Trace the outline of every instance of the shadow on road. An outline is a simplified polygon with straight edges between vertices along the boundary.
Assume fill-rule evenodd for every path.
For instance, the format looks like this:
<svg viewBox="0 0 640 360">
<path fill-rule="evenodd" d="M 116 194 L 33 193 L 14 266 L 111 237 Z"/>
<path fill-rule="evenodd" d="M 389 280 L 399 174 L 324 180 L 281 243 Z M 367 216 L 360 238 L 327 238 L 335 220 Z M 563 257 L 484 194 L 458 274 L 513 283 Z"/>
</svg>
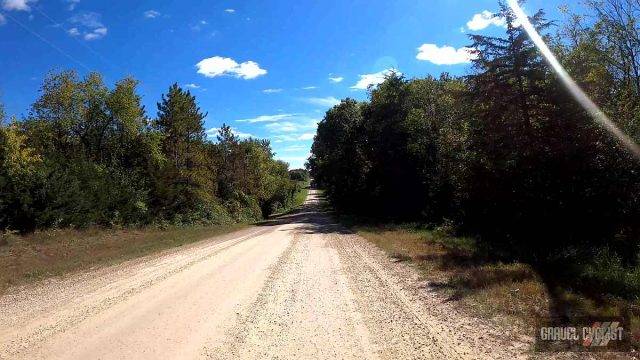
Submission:
<svg viewBox="0 0 640 360">
<path fill-rule="evenodd" d="M 256 226 L 274 226 L 286 224 L 300 224 L 299 230 L 306 234 L 325 234 L 329 233 L 346 234 L 352 234 L 354 233 L 332 219 L 330 210 L 326 205 L 326 201 L 325 196 L 311 190 L 308 199 L 303 205 L 298 208 L 283 214 L 278 215 L 270 219 L 257 223 Z"/>
</svg>

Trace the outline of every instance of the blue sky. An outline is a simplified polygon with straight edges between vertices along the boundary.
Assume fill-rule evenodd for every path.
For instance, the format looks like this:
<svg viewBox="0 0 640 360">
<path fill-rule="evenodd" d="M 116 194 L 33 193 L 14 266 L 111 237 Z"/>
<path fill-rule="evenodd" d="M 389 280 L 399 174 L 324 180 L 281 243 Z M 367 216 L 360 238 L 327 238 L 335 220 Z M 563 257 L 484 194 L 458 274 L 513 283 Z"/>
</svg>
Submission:
<svg viewBox="0 0 640 360">
<path fill-rule="evenodd" d="M 394 68 L 411 78 L 444 72 L 461 75 L 469 71 L 468 54 L 462 49 L 470 43 L 467 33 L 495 34 L 502 30 L 500 19 L 491 19 L 489 14 L 497 9 L 496 0 L 379 0 L 215 1 L 193 0 L 172 1 L 24 0 L 0 0 L 0 97 L 10 115 L 23 116 L 37 97 L 43 77 L 51 70 L 76 69 L 81 75 L 93 70 L 101 72 L 109 84 L 130 74 L 141 82 L 139 90 L 150 118 L 156 116 L 156 103 L 172 82 L 189 87 L 207 116 L 206 129 L 216 129 L 223 123 L 229 124 L 241 135 L 270 139 L 278 157 L 290 163 L 292 167 L 301 167 L 308 155 L 316 125 L 328 108 L 342 98 L 365 99 L 367 84 L 375 84 L 386 70 Z M 528 11 L 544 7 L 550 19 L 563 20 L 557 9 L 561 2 L 557 0 L 530 0 L 525 7 Z"/>
</svg>

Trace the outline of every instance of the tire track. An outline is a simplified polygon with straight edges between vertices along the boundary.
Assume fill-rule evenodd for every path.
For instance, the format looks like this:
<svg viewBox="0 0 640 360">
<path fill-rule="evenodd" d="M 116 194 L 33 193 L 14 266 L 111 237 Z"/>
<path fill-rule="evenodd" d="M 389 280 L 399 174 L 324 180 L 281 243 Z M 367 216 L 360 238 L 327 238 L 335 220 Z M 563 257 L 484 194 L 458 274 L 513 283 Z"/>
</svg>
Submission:
<svg viewBox="0 0 640 360">
<path fill-rule="evenodd" d="M 410 303 L 402 293 L 387 277 L 381 270 L 375 267 L 371 262 L 353 243 L 353 235 L 331 235 L 331 245 L 336 248 L 345 267 L 345 272 L 349 274 L 353 293 L 357 296 L 360 310 L 368 321 L 369 327 L 374 334 L 374 338 L 381 344 L 386 344 L 381 347 L 381 357 L 390 359 L 401 358 L 430 359 L 462 359 L 466 357 L 456 349 L 457 344 L 451 344 L 440 337 L 437 330 L 415 311 Z"/>
<path fill-rule="evenodd" d="M 4 339 L 0 351 L 0 359 L 15 357 L 25 350 L 32 350 L 45 341 L 55 335 L 64 332 L 85 320 L 124 301 L 141 292 L 177 274 L 182 272 L 199 263 L 207 260 L 238 244 L 272 230 L 270 229 L 261 229 L 250 234 L 211 245 L 204 248 L 195 250 L 198 256 L 183 256 L 166 263 L 145 275 L 148 279 L 138 283 L 133 287 L 121 289 L 118 294 L 104 298 L 97 303 L 83 304 L 77 309 L 63 317 L 57 316 L 53 317 L 55 322 L 37 326 L 26 333 L 23 332 L 16 336 L 10 336 L 9 340 Z M 133 275 L 120 280 L 124 284 L 128 283 Z M 180 262 L 186 258 L 185 264 Z"/>
</svg>

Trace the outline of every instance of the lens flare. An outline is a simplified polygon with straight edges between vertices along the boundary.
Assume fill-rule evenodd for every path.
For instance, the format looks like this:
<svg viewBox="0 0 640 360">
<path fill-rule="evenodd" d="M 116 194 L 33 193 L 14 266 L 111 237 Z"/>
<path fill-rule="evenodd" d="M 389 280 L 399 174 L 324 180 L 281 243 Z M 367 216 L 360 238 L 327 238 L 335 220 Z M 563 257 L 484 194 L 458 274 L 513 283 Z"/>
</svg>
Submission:
<svg viewBox="0 0 640 360">
<path fill-rule="evenodd" d="M 636 143 L 610 120 L 608 117 L 588 96 L 577 84 L 560 63 L 531 23 L 528 17 L 520 6 L 517 0 L 507 0 L 509 5 L 519 21 L 547 61 L 555 71 L 566 88 L 588 113 L 604 128 L 621 143 L 638 159 L 640 159 L 640 146 Z"/>
</svg>

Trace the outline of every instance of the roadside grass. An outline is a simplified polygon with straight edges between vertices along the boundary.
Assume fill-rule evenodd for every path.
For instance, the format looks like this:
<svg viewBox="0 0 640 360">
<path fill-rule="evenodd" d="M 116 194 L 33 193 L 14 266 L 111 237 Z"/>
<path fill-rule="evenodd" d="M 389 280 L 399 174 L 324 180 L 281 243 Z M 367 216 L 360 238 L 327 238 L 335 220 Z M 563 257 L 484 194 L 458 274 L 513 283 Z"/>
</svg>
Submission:
<svg viewBox="0 0 640 360">
<path fill-rule="evenodd" d="M 107 229 L 93 228 L 82 230 L 52 230 L 37 232 L 25 235 L 8 234 L 2 235 L 7 244 L 0 246 L 0 296 L 10 287 L 61 275 L 79 270 L 100 266 L 111 265 L 164 250 L 197 242 L 218 235 L 242 229 L 249 225 L 243 224 L 163 228 L 121 229 Z"/>
<path fill-rule="evenodd" d="M 298 182 L 300 189 L 296 194 L 294 198 L 293 204 L 293 208 L 296 208 L 302 205 L 305 201 L 308 195 L 309 191 L 310 182 L 306 181 L 302 181 Z"/>
<path fill-rule="evenodd" d="M 625 317 L 629 322 L 624 329 L 634 335 L 640 333 L 639 301 L 604 294 L 594 297 L 573 287 L 566 277 L 558 276 L 551 280 L 544 269 L 535 268 L 530 265 L 516 262 L 508 263 L 493 261 L 477 247 L 474 239 L 449 236 L 440 231 L 428 230 L 414 224 L 400 225 L 351 226 L 353 230 L 386 252 L 394 261 L 411 263 L 418 270 L 430 288 L 444 295 L 447 302 L 454 302 L 460 305 L 460 309 L 478 317 L 488 318 L 505 325 L 515 326 L 524 334 L 533 336 L 536 325 L 552 323 L 556 318 L 561 317 L 569 321 L 586 316 L 605 317 Z M 638 341 L 633 341 L 634 347 L 638 345 Z"/>
<path fill-rule="evenodd" d="M 10 287 L 20 285 L 85 269 L 116 264 L 164 250 L 197 242 L 215 236 L 239 230 L 248 226 L 248 224 L 226 224 L 212 226 L 156 227 L 129 229 L 90 228 L 80 230 L 68 229 L 40 231 L 24 235 L 10 233 L 0 234 L 0 296 Z M 300 182 L 291 209 L 301 206 L 306 199 L 309 191 L 309 182 Z"/>
<path fill-rule="evenodd" d="M 283 207 L 274 213 L 270 215 L 268 219 L 264 219 L 261 221 L 257 222 L 258 225 L 263 224 L 273 224 L 273 219 L 284 215 L 289 214 L 295 211 L 303 205 L 307 198 L 310 189 L 308 181 L 298 181 L 297 186 L 298 188 L 291 202 L 288 206 Z"/>
<path fill-rule="evenodd" d="M 446 295 L 447 301 L 458 301 L 472 309 L 481 317 L 500 318 L 508 323 L 518 322 L 520 326 L 535 325 L 528 323 L 530 319 L 544 316 L 548 307 L 546 289 L 532 268 L 524 264 L 485 263 L 477 255 L 473 239 L 465 238 L 447 237 L 436 232 L 403 225 L 394 227 L 388 225 L 384 227 L 356 227 L 358 233 L 386 252 L 397 262 L 405 261 L 412 263 L 420 272 L 430 287 Z"/>
</svg>

